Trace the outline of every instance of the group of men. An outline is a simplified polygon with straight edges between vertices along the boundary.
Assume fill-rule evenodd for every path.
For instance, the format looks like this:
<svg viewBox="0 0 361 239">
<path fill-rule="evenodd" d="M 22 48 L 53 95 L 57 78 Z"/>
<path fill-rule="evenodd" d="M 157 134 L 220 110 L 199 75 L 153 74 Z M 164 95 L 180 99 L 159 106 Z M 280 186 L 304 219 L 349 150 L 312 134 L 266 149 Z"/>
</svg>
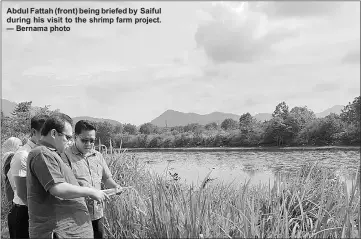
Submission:
<svg viewBox="0 0 361 239">
<path fill-rule="evenodd" d="M 10 162 L 10 175 L 15 183 L 13 204 L 8 217 L 8 225 L 11 238 L 104 238 L 104 229 L 103 222 L 104 204 L 110 197 L 103 191 L 101 187 L 122 189 L 113 179 L 112 175 L 101 153 L 94 149 L 96 134 L 96 128 L 91 122 L 84 120 L 78 121 L 74 128 L 75 133 L 73 138 L 73 120 L 65 114 L 59 113 L 50 116 L 44 115 L 35 116 L 31 120 L 31 135 L 26 144 L 16 151 Z"/>
</svg>

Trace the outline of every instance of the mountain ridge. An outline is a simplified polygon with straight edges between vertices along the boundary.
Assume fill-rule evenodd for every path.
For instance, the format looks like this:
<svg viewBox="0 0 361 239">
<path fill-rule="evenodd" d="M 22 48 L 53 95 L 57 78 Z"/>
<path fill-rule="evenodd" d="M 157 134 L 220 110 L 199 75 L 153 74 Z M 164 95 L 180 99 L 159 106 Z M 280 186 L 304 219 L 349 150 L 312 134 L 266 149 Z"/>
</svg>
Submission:
<svg viewBox="0 0 361 239">
<path fill-rule="evenodd" d="M 169 126 L 167 127 L 180 126 L 184 126 L 193 123 L 197 123 L 203 125 L 213 122 L 220 124 L 224 119 L 229 118 L 239 121 L 240 115 L 235 114 L 231 113 L 225 113 L 217 111 L 206 114 L 199 114 L 191 112 L 190 113 L 186 113 L 170 109 L 169 109 L 151 121 L 149 122 L 152 124 L 160 127 Z M 335 105 L 323 111 L 315 114 L 317 118 L 321 118 L 326 116 L 332 113 L 340 114 L 344 106 L 342 105 Z M 256 113 L 253 117 L 262 122 L 266 120 L 270 120 L 272 117 L 272 113 Z M 191 118 L 192 115 L 195 118 Z"/>
<path fill-rule="evenodd" d="M 98 118 L 87 116 L 79 116 L 75 117 L 72 117 L 74 126 L 78 121 L 83 120 L 88 120 L 96 122 L 104 122 L 104 121 L 109 123 L 115 126 L 118 124 L 122 124 L 120 122 L 115 120 L 103 118 Z"/>
<path fill-rule="evenodd" d="M 77 117 L 72 117 L 73 121 L 74 124 L 80 120 L 91 120 L 97 122 L 104 122 L 102 121 L 108 122 L 115 126 L 115 125 L 120 124 L 120 122 L 112 119 L 108 119 L 92 117 L 88 116 L 75 116 Z M 5 116 L 10 116 L 12 111 L 14 110 L 17 104 L 18 103 L 12 102 L 10 101 L 5 99 L 1 99 L 1 112 L 2 110 Z M 31 106 L 33 107 L 32 111 L 40 107 L 37 106 Z"/>
<path fill-rule="evenodd" d="M 212 112 L 208 114 L 200 114 L 192 112 L 186 113 L 178 111 L 172 109 L 168 109 L 160 115 L 152 120 L 150 123 L 162 127 L 166 126 L 170 127 L 177 126 L 184 126 L 191 123 L 198 123 L 204 125 L 208 123 L 215 122 L 220 124 L 224 119 L 229 118 L 239 121 L 240 115 L 232 113 L 227 113 L 216 111 Z M 89 116 L 75 116 L 77 117 L 72 117 L 74 124 L 80 120 L 85 119 L 94 121 L 98 122 L 105 121 L 110 123 L 114 125 L 120 124 L 121 122 L 111 119 L 98 118 Z M 2 98 L 1 109 L 5 116 L 10 116 L 15 107 L 18 104 Z M 344 106 L 342 105 L 335 105 L 323 111 L 315 114 L 318 118 L 324 117 L 331 113 L 335 113 L 340 114 Z M 258 113 L 254 115 L 251 115 L 257 119 L 257 120 L 262 121 L 268 120 L 272 118 L 272 113 Z"/>
</svg>

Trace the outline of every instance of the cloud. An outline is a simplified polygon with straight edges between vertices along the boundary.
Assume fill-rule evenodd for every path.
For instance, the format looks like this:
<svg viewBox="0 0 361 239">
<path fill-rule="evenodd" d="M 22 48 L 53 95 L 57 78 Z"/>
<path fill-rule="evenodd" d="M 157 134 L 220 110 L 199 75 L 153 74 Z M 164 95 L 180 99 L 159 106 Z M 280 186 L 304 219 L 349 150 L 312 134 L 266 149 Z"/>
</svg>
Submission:
<svg viewBox="0 0 361 239">
<path fill-rule="evenodd" d="M 156 79 L 160 79 L 169 78 L 167 79 L 174 78 L 183 78 L 188 77 L 199 76 L 202 74 L 201 73 L 200 69 L 196 66 L 186 65 L 182 65 L 184 66 L 178 66 L 165 68 L 161 69 L 156 72 L 155 77 Z"/>
<path fill-rule="evenodd" d="M 220 69 L 216 68 L 205 68 L 203 71 L 204 77 L 208 77 L 206 78 L 210 77 L 213 78 L 211 77 L 216 77 L 220 76 L 220 73 L 221 75 Z"/>
<path fill-rule="evenodd" d="M 23 33 L 3 32 L 3 97 L 14 101 L 34 99 L 34 105 L 50 104 L 55 107 L 68 112 L 71 116 L 83 115 L 111 118 L 138 124 L 154 118 L 167 109 L 177 109 L 187 112 L 195 110 L 204 113 L 215 111 L 252 112 L 272 112 L 277 104 L 284 100 L 293 105 L 307 105 L 313 108 L 326 108 L 331 105 L 346 102 L 359 91 L 359 49 L 359 16 L 359 5 L 347 4 L 337 12 L 334 3 L 257 3 L 255 8 L 252 3 L 239 2 L 195 3 L 184 2 L 177 5 L 162 3 L 162 24 L 155 25 L 73 24 L 72 31 L 64 34 Z M 76 7 L 119 7 L 119 3 L 82 3 Z M 39 3 L 38 7 L 60 6 L 69 7 L 69 3 Z M 144 3 L 132 3 L 136 7 L 145 7 Z M 31 3 L 24 3 L 23 7 L 31 7 Z M 151 8 L 155 3 L 148 3 Z"/>
<path fill-rule="evenodd" d="M 263 100 L 259 100 L 253 99 L 256 98 L 257 97 L 254 97 L 255 98 L 250 98 L 249 98 L 245 100 L 243 105 L 246 106 L 250 107 L 253 106 L 264 103 L 261 101 Z"/>
<path fill-rule="evenodd" d="M 60 84 L 58 85 L 54 85 L 48 86 L 52 88 L 63 87 L 73 87 L 81 85 L 79 84 Z"/>
<path fill-rule="evenodd" d="M 359 95 L 360 95 L 360 86 L 356 87 L 349 87 L 347 90 L 348 93 L 352 95 L 356 95 L 354 96 Z"/>
<path fill-rule="evenodd" d="M 293 1 L 295 2 L 287 1 L 281 1 L 277 2 L 273 2 L 251 3 L 251 9 L 255 11 L 259 11 L 264 13 L 270 17 L 279 18 L 290 18 L 297 17 L 295 18 L 309 17 L 313 17 L 320 18 L 337 12 L 341 6 L 341 2 L 331 2 L 299 1 Z"/>
<path fill-rule="evenodd" d="M 346 64 L 355 64 L 359 65 L 360 63 L 360 50 L 349 51 L 342 59 L 342 62 Z"/>
<path fill-rule="evenodd" d="M 198 47 L 204 49 L 208 57 L 215 63 L 227 63 L 232 62 L 247 63 L 260 60 L 268 55 L 272 50 L 273 45 L 286 39 L 297 35 L 294 30 L 283 27 L 277 27 L 269 25 L 266 19 L 259 15 L 248 11 L 246 7 L 235 7 L 234 5 L 218 4 L 209 10 L 213 20 L 200 24 L 195 34 L 195 39 Z"/>
<path fill-rule="evenodd" d="M 338 83 L 334 82 L 326 82 L 324 83 L 320 83 L 315 85 L 312 89 L 313 92 L 327 92 L 334 91 L 340 88 L 340 85 Z"/>
<path fill-rule="evenodd" d="M 166 89 L 167 86 L 181 84 L 185 78 L 191 77 L 195 74 L 199 74 L 196 68 L 185 66 L 147 64 L 141 67 L 137 67 L 129 70 L 130 71 L 103 71 L 87 76 L 82 79 L 84 90 L 87 97 L 92 98 L 100 104 L 113 104 L 114 102 L 121 101 L 123 102 L 129 100 L 129 96 L 137 93 L 138 92 L 148 92 L 157 88 Z"/>
</svg>

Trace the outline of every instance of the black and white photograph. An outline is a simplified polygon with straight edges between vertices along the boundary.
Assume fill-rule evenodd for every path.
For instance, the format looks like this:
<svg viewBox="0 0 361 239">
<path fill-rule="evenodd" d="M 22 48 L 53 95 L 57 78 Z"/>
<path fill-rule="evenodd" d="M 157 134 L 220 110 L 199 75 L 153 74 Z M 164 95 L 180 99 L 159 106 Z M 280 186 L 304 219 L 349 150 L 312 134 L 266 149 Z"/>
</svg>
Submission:
<svg viewBox="0 0 361 239">
<path fill-rule="evenodd" d="M 271 238 L 361 238 L 360 169 L 360 1 L 14 1 L 1 1 L 2 27 L 1 127 L 1 238 Z"/>
</svg>

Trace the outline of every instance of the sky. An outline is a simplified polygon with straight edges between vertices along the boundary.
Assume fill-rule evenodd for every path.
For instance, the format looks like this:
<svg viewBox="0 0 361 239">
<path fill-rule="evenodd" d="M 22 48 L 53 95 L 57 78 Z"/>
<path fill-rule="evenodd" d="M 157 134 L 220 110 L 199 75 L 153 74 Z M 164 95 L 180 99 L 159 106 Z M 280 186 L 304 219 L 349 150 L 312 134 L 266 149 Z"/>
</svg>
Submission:
<svg viewBox="0 0 361 239">
<path fill-rule="evenodd" d="M 113 119 L 121 122 L 139 125 L 150 121 L 169 109 L 189 113 L 207 114 L 215 111 L 240 114 L 272 113 L 278 103 L 285 101 L 289 107 L 305 106 L 317 113 L 336 105 L 346 105 L 360 94 L 360 2 L 191 2 L 178 2 L 20 2 L 2 2 L 2 98 L 18 103 L 22 101 L 32 101 L 34 106 L 51 105 L 51 109 L 58 109 L 72 117 L 85 116 Z M 128 24 L 124 23 L 102 24 L 57 24 L 71 26 L 70 32 L 26 32 L 5 30 L 16 25 L 5 22 L 10 17 L 31 17 L 35 15 L 6 14 L 8 8 L 28 8 L 26 7 L 99 9 L 104 8 L 161 8 L 161 15 L 138 15 L 134 17 L 160 17 L 161 24 Z M 109 17 L 109 15 L 81 15 L 85 17 Z M 131 17 L 128 15 L 117 15 L 121 17 Z M 55 24 L 42 24 L 49 27 Z"/>
</svg>

